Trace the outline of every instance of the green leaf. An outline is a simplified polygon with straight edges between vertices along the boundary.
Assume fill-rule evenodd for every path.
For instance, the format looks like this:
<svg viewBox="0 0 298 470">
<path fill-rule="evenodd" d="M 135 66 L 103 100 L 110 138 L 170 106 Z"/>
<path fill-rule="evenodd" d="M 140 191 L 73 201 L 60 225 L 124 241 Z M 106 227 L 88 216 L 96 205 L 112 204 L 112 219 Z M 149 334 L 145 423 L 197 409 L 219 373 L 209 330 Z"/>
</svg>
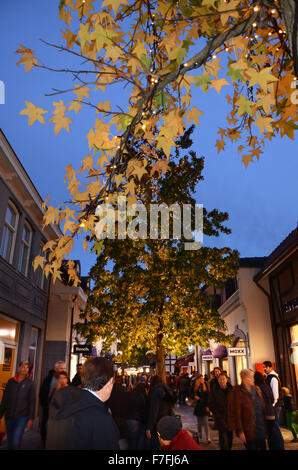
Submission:
<svg viewBox="0 0 298 470">
<path fill-rule="evenodd" d="M 205 94 L 208 90 L 208 84 L 211 83 L 210 76 L 209 74 L 203 74 L 205 75 L 196 77 L 196 80 L 195 87 L 201 86 L 202 89 Z"/>
<path fill-rule="evenodd" d="M 168 101 L 168 97 L 167 93 L 163 92 L 154 97 L 154 106 L 155 108 L 159 108 L 165 106 Z"/>
<path fill-rule="evenodd" d="M 235 69 L 230 67 L 230 65 L 229 64 L 227 75 L 231 77 L 233 82 L 237 80 L 245 81 L 245 79 L 242 74 L 243 69 Z"/>
<path fill-rule="evenodd" d="M 150 57 L 146 56 L 148 55 L 142 54 L 141 58 L 140 59 L 142 63 L 145 70 L 149 70 L 151 65 L 151 61 Z"/>
<path fill-rule="evenodd" d="M 104 240 L 100 240 L 102 241 L 97 241 L 94 243 L 94 247 L 92 248 L 91 253 L 96 251 L 98 256 L 99 256 L 101 252 L 104 247 Z"/>
<path fill-rule="evenodd" d="M 120 123 L 124 131 L 125 131 L 129 124 L 131 123 L 132 119 L 132 118 L 126 115 L 122 114 L 119 119 L 120 119 Z"/>
</svg>

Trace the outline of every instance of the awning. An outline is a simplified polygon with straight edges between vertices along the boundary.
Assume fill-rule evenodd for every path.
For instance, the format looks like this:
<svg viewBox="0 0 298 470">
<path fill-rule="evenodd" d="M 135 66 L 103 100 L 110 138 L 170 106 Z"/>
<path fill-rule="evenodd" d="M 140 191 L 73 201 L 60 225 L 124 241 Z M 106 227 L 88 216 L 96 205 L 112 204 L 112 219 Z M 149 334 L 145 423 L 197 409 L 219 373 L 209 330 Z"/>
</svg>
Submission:
<svg viewBox="0 0 298 470">
<path fill-rule="evenodd" d="M 175 367 L 186 367 L 190 364 L 189 363 L 194 361 L 194 354 L 192 354 L 184 358 L 181 359 L 175 363 Z"/>
<path fill-rule="evenodd" d="M 228 354 L 226 346 L 220 345 L 219 344 L 213 353 L 213 357 L 215 358 L 219 358 L 226 357 L 228 356 Z"/>
<path fill-rule="evenodd" d="M 203 350 L 202 355 L 212 355 L 213 354 L 211 350 L 209 349 L 208 349 L 204 351 Z"/>
</svg>

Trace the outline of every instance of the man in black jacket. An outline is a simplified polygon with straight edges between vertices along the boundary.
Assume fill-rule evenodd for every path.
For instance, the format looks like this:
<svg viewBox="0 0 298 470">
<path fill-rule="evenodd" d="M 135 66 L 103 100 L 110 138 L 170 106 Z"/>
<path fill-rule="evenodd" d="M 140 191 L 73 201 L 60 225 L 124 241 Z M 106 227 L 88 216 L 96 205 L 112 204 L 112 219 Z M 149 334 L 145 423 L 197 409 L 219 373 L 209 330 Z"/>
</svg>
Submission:
<svg viewBox="0 0 298 470">
<path fill-rule="evenodd" d="M 113 362 L 103 357 L 89 358 L 84 364 L 83 369 L 83 388 L 78 388 L 70 386 L 57 391 L 50 405 L 46 444 L 46 450 L 119 450 L 119 431 L 110 413 L 106 403 L 110 396 L 113 387 L 114 379 L 114 367 Z"/>
<path fill-rule="evenodd" d="M 231 450 L 232 446 L 233 438 L 233 431 L 229 428 L 228 419 L 228 402 L 229 396 L 233 388 L 229 382 L 227 377 L 225 373 L 220 373 L 218 377 L 216 378 L 218 385 L 215 384 L 210 390 L 209 397 L 209 408 L 212 412 L 214 419 L 216 427 L 219 433 L 219 444 L 221 450 Z"/>
<path fill-rule="evenodd" d="M 8 381 L 5 389 L 0 407 L 0 420 L 4 414 L 5 418 L 8 450 L 18 450 L 20 447 L 22 438 L 25 428 L 30 430 L 34 418 L 35 408 L 35 392 L 32 380 L 28 378 L 29 366 L 28 362 L 24 361 L 19 364 L 18 373 Z"/>
</svg>

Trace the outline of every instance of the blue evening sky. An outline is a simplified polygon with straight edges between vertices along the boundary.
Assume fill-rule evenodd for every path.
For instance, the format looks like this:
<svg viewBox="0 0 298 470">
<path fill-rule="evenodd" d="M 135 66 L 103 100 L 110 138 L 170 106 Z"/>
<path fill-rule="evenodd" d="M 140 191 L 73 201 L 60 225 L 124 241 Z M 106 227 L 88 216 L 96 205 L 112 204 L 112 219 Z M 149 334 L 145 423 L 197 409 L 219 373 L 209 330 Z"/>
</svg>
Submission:
<svg viewBox="0 0 298 470">
<path fill-rule="evenodd" d="M 41 63 L 58 68 L 69 67 L 80 68 L 80 60 L 41 44 L 40 38 L 59 45 L 64 43 L 60 31 L 65 28 L 65 23 L 58 18 L 58 0 L 0 0 L 0 80 L 5 83 L 5 104 L 0 106 L 0 126 L 43 199 L 50 195 L 49 204 L 57 205 L 70 199 L 64 181 L 65 167 L 71 163 L 76 170 L 89 152 L 87 133 L 94 124 L 94 112 L 89 109 L 81 110 L 77 117 L 73 111 L 68 115 L 73 121 L 70 134 L 64 129 L 55 137 L 53 123 L 43 125 L 37 122 L 32 126 L 28 127 L 28 118 L 18 113 L 25 108 L 25 100 L 33 102 L 37 106 L 52 110 L 52 101 L 58 101 L 65 96 L 43 97 L 53 89 L 64 89 L 73 87 L 72 77 L 35 68 L 26 75 L 24 65 L 15 66 L 21 56 L 15 52 L 21 44 L 34 50 Z M 225 96 L 229 88 L 224 86 L 220 95 L 213 89 L 205 95 L 196 88 L 193 93 L 193 104 L 205 113 L 200 119 L 200 127 L 195 130 L 193 150 L 205 158 L 204 181 L 197 186 L 196 200 L 210 210 L 214 208 L 230 213 L 228 224 L 232 231 L 231 235 L 222 235 L 218 238 L 204 237 L 204 245 L 223 247 L 228 246 L 239 250 L 241 257 L 267 255 L 296 227 L 298 218 L 297 210 L 298 204 L 297 184 L 298 162 L 297 144 L 286 137 L 269 142 L 259 160 L 245 168 L 237 151 L 237 145 L 227 145 L 225 151 L 218 155 L 215 146 L 218 126 L 225 127 L 227 111 Z M 95 103 L 108 100 L 124 106 L 128 99 L 128 93 L 121 84 L 107 90 L 106 94 L 97 94 Z M 96 258 L 94 254 L 85 253 L 78 238 L 70 257 L 81 260 L 82 274 L 87 275 Z M 68 100 L 73 99 L 74 94 L 69 94 Z M 47 122 L 51 113 L 45 116 Z"/>
</svg>

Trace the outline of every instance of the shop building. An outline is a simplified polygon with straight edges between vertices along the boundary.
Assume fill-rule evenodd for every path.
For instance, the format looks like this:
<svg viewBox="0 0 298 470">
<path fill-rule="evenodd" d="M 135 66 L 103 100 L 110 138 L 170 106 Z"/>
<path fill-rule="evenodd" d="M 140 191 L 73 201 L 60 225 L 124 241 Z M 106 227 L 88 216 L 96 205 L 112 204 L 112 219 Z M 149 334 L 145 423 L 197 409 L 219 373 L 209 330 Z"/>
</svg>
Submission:
<svg viewBox="0 0 298 470">
<path fill-rule="evenodd" d="M 266 297 L 270 309 L 271 329 L 273 333 L 273 337 L 277 371 L 280 376 L 282 384 L 290 389 L 297 403 L 298 403 L 298 393 L 297 389 L 298 377 L 298 225 L 280 244 L 268 257 L 262 269 L 255 275 L 254 280 L 256 284 Z"/>
<path fill-rule="evenodd" d="M 229 346 L 218 344 L 211 340 L 207 350 L 200 348 L 199 359 L 202 373 L 209 375 L 211 370 L 217 365 L 227 372 L 232 384 L 240 384 L 240 372 L 243 368 L 262 369 L 262 361 L 269 360 L 275 362 L 273 335 L 271 328 L 270 311 L 266 294 L 256 285 L 254 278 L 266 261 L 267 257 L 253 258 L 240 258 L 237 276 L 227 282 L 224 289 L 215 289 L 208 287 L 208 292 L 213 298 L 216 307 L 226 325 L 226 333 L 232 336 L 232 341 Z"/>
<path fill-rule="evenodd" d="M 42 360 L 48 303 L 49 279 L 47 280 L 39 267 L 34 273 L 32 262 L 36 255 L 43 254 L 42 249 L 45 243 L 60 236 L 60 229 L 52 225 L 42 228 L 44 212 L 42 208 L 43 201 L 30 178 L 1 130 L 0 131 L 0 279 L 0 400 L 2 399 L 3 391 L 9 378 L 14 375 L 21 360 L 29 360 L 33 367 L 31 374 L 37 390 L 41 378 Z M 0 433 L 3 432 L 3 418 L 0 425 Z"/>
</svg>

